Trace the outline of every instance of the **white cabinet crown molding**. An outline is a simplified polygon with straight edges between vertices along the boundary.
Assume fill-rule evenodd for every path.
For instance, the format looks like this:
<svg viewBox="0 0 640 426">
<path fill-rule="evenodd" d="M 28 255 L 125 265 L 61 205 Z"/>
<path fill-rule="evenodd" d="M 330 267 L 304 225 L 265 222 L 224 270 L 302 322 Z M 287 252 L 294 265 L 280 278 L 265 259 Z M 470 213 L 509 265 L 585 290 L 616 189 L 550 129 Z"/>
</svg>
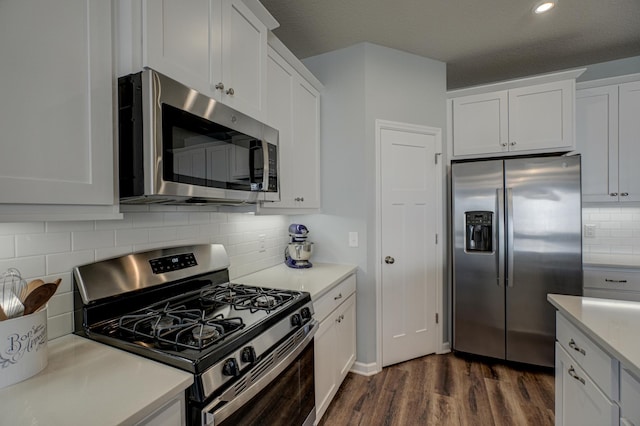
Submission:
<svg viewBox="0 0 640 426">
<path fill-rule="evenodd" d="M 504 81 L 490 84 L 475 86 L 467 88 L 449 91 L 447 93 L 447 98 L 453 98 L 503 90 L 509 90 L 522 87 L 554 82 L 569 79 L 575 79 L 585 72 L 586 68 L 570 70 L 538 75 Z"/>
<path fill-rule="evenodd" d="M 586 81 L 576 82 L 576 90 L 595 88 L 604 86 L 613 85 L 617 85 L 621 84 L 640 80 L 640 73 L 634 73 L 621 76 L 612 77 Z"/>
</svg>

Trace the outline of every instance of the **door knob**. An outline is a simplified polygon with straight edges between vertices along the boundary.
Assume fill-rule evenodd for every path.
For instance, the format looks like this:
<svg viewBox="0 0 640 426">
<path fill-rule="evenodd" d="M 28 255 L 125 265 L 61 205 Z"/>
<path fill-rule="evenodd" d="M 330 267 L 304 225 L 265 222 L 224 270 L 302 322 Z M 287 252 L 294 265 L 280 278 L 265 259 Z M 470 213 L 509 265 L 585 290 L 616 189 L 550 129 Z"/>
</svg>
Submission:
<svg viewBox="0 0 640 426">
<path fill-rule="evenodd" d="M 395 261 L 395 259 L 394 258 L 390 256 L 386 256 L 385 259 L 385 263 L 389 264 L 393 264 Z"/>
</svg>

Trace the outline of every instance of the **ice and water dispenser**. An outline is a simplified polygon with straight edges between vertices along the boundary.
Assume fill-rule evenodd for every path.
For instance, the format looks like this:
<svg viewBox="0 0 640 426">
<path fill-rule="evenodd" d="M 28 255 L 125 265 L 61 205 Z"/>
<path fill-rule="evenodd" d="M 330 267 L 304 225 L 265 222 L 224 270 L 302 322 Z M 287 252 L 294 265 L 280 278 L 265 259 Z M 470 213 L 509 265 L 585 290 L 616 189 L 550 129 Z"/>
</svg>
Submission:
<svg viewBox="0 0 640 426">
<path fill-rule="evenodd" d="M 492 226 L 493 212 L 489 211 L 470 211 L 465 213 L 465 227 L 466 231 L 465 242 L 465 247 L 467 252 L 493 252 L 492 242 L 493 238 Z"/>
</svg>

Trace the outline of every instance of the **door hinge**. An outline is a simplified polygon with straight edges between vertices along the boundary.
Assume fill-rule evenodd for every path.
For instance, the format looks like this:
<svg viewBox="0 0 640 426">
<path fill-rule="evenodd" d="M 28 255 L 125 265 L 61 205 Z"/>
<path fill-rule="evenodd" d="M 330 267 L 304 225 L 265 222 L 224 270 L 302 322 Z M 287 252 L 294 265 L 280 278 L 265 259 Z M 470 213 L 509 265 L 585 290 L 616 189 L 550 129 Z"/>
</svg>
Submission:
<svg viewBox="0 0 640 426">
<path fill-rule="evenodd" d="M 439 315 L 437 312 L 435 315 L 435 321 L 437 325 L 439 322 Z"/>
<path fill-rule="evenodd" d="M 438 163 L 438 157 L 442 154 L 440 153 L 435 153 L 434 158 L 436 166 Z"/>
</svg>

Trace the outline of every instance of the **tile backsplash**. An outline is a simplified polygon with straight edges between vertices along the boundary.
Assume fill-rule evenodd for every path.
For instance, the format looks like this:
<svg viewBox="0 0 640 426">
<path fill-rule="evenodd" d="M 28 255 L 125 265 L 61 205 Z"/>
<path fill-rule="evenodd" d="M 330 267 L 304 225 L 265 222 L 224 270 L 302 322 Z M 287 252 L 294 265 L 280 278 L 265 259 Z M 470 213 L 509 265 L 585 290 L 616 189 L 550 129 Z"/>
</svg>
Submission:
<svg viewBox="0 0 640 426">
<path fill-rule="evenodd" d="M 184 210 L 180 208 L 163 207 L 161 211 L 133 211 L 124 213 L 124 220 L 98 221 L 54 222 L 0 223 L 0 273 L 9 268 L 17 268 L 28 282 L 38 277 L 50 282 L 61 277 L 62 284 L 48 305 L 48 338 L 52 339 L 73 332 L 72 267 L 130 253 L 162 247 L 203 243 L 219 243 L 224 245 L 230 258 L 230 277 L 234 278 L 276 265 L 283 261 L 283 252 L 288 239 L 289 218 L 285 216 L 258 216 L 250 214 Z M 263 234 L 265 243 L 261 252 L 259 240 Z"/>
<path fill-rule="evenodd" d="M 619 265 L 640 266 L 640 207 L 583 207 L 582 211 L 583 219 L 583 257 L 585 263 L 609 263 Z M 592 224 L 593 236 L 588 236 L 586 230 Z"/>
</svg>

